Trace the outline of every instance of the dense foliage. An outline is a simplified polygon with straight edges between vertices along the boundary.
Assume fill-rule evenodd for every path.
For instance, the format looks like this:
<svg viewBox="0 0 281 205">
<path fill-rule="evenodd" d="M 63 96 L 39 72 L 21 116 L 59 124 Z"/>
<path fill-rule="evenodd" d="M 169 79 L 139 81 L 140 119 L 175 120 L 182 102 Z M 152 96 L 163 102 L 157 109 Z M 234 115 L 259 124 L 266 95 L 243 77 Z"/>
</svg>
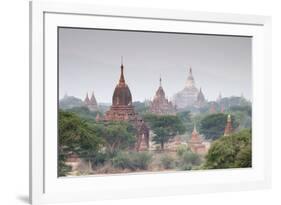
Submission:
<svg viewBox="0 0 281 205">
<path fill-rule="evenodd" d="M 58 163 L 64 164 L 66 157 L 69 153 L 74 153 L 81 157 L 89 157 L 97 152 L 101 146 L 103 142 L 102 138 L 95 131 L 95 130 L 88 126 L 88 124 L 80 119 L 79 117 L 72 113 L 59 110 L 59 115 L 59 158 L 60 162 Z M 65 171 L 59 169 L 59 173 L 63 175 Z M 66 170 L 63 166 L 58 167 Z"/>
<path fill-rule="evenodd" d="M 106 151 L 111 154 L 113 154 L 119 150 L 133 148 L 136 141 L 136 131 L 134 127 L 129 123 L 125 122 L 112 122 L 114 121 L 107 123 L 99 123 L 92 126 L 96 128 L 96 129 L 101 135 L 105 143 Z"/>
<path fill-rule="evenodd" d="M 251 132 L 249 129 L 245 129 L 229 136 L 224 136 L 213 142 L 208 153 L 206 157 L 206 161 L 204 167 L 207 169 L 213 169 L 232 168 L 251 167 L 252 162 L 251 147 L 252 142 L 251 137 Z"/>
<path fill-rule="evenodd" d="M 182 170 L 191 170 L 192 168 L 200 165 L 202 161 L 201 157 L 197 154 L 193 152 L 185 147 L 179 147 L 177 151 L 178 161 L 177 163 L 179 168 Z"/>
<path fill-rule="evenodd" d="M 65 109 L 65 111 L 70 112 L 75 114 L 84 120 L 95 120 L 95 119 L 98 113 L 101 117 L 102 113 L 101 112 L 95 111 L 90 111 L 89 108 L 85 107 L 86 106 L 82 106 L 80 107 L 74 107 L 69 109 Z"/>
<path fill-rule="evenodd" d="M 112 165 L 119 168 L 133 170 L 131 171 L 142 170 L 146 170 L 152 159 L 152 154 L 147 152 L 118 152 L 115 157 L 112 158 Z"/>
<path fill-rule="evenodd" d="M 214 114 L 208 115 L 201 120 L 200 125 L 200 133 L 203 134 L 206 139 L 209 139 L 214 140 L 223 135 L 227 120 L 227 114 L 223 113 L 216 113 L 218 114 Z M 233 115 L 231 117 L 233 129 L 237 128 L 238 124 L 238 123 Z"/>
<path fill-rule="evenodd" d="M 157 144 L 160 144 L 162 151 L 164 148 L 164 144 L 174 137 L 178 134 L 180 134 L 184 133 L 185 129 L 185 128 L 182 122 L 178 116 L 168 115 L 160 115 L 162 116 L 154 115 L 150 114 L 145 116 L 145 122 L 146 120 L 149 124 L 155 135 L 152 140 Z"/>
</svg>

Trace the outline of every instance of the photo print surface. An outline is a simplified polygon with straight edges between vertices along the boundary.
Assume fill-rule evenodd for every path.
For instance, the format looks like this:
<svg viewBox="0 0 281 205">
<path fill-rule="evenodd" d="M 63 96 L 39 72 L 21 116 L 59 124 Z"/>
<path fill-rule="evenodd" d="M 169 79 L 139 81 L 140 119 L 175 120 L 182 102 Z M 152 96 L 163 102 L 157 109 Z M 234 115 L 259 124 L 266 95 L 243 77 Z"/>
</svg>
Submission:
<svg viewBox="0 0 281 205">
<path fill-rule="evenodd" d="M 251 132 L 252 122 L 251 112 L 252 108 L 252 38 L 245 36 L 231 36 L 179 33 L 71 28 L 60 27 L 58 33 L 58 176 L 73 176 L 107 174 L 117 174 L 174 171 L 182 171 L 235 168 L 248 168 L 252 166 L 252 136 Z"/>
</svg>

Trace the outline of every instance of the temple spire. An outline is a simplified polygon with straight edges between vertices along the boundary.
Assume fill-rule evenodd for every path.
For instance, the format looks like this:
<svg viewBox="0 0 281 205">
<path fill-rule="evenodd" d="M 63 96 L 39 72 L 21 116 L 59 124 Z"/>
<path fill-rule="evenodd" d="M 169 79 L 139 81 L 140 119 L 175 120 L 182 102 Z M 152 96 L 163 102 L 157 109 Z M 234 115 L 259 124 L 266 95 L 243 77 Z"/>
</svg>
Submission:
<svg viewBox="0 0 281 205">
<path fill-rule="evenodd" d="M 124 70 L 123 72 L 124 68 L 123 63 L 123 56 L 121 56 L 121 73 L 119 81 L 119 84 L 125 84 L 125 83 L 124 72 L 123 74 Z"/>
<path fill-rule="evenodd" d="M 162 79 L 160 74 L 159 84 L 161 88 L 162 86 Z"/>
<path fill-rule="evenodd" d="M 231 115 L 229 114 L 227 118 L 227 122 L 231 122 Z"/>
<path fill-rule="evenodd" d="M 195 122 L 194 124 L 193 133 L 197 133 L 196 124 Z"/>
<path fill-rule="evenodd" d="M 228 114 L 227 119 L 226 128 L 225 126 L 224 136 L 228 136 L 232 134 L 233 130 L 231 118 L 231 116 L 232 115 Z"/>
<path fill-rule="evenodd" d="M 90 101 L 88 94 L 88 93 L 87 91 L 86 96 L 84 102 L 86 104 L 88 104 Z"/>
</svg>

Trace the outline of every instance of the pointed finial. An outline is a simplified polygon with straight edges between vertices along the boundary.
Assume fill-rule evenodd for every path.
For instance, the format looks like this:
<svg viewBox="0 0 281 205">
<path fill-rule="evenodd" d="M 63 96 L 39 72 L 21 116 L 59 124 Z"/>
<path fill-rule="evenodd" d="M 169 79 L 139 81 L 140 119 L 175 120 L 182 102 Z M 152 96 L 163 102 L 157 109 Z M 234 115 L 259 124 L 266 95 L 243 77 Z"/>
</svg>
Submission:
<svg viewBox="0 0 281 205">
<path fill-rule="evenodd" d="M 160 75 L 160 79 L 159 80 L 160 86 L 162 86 L 162 82 L 161 73 Z"/>
<path fill-rule="evenodd" d="M 231 115 L 229 114 L 228 113 L 227 122 L 231 122 Z"/>
<path fill-rule="evenodd" d="M 192 73 L 192 67 L 190 65 L 189 72 L 191 75 Z"/>
<path fill-rule="evenodd" d="M 194 127 L 193 132 L 197 132 L 196 125 L 196 123 L 194 123 Z"/>
<path fill-rule="evenodd" d="M 121 73 L 119 81 L 120 84 L 125 84 L 125 80 L 123 72 L 124 67 L 123 64 L 123 56 L 121 56 Z"/>
</svg>

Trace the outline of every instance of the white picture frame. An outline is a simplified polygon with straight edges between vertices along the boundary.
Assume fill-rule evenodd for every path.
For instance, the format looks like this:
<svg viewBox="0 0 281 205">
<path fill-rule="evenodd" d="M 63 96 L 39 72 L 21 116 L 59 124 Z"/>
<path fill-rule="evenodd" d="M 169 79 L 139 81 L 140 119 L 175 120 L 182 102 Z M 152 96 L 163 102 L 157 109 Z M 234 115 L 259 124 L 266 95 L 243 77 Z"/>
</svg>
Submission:
<svg viewBox="0 0 281 205">
<path fill-rule="evenodd" d="M 89 4 L 73 3 L 63 3 L 43 1 L 30 2 L 30 134 L 30 203 L 39 204 L 54 202 L 70 202 L 91 200 L 114 199 L 136 197 L 158 196 L 227 191 L 235 191 L 264 188 L 269 188 L 271 184 L 271 18 L 263 16 L 212 13 L 154 9 L 145 9 L 99 6 Z M 253 37 L 253 70 L 253 167 L 245 169 L 213 170 L 169 173 L 155 173 L 116 175 L 64 178 L 62 179 L 57 177 L 57 101 L 57 30 L 59 26 L 141 30 L 232 35 L 244 35 Z"/>
</svg>

